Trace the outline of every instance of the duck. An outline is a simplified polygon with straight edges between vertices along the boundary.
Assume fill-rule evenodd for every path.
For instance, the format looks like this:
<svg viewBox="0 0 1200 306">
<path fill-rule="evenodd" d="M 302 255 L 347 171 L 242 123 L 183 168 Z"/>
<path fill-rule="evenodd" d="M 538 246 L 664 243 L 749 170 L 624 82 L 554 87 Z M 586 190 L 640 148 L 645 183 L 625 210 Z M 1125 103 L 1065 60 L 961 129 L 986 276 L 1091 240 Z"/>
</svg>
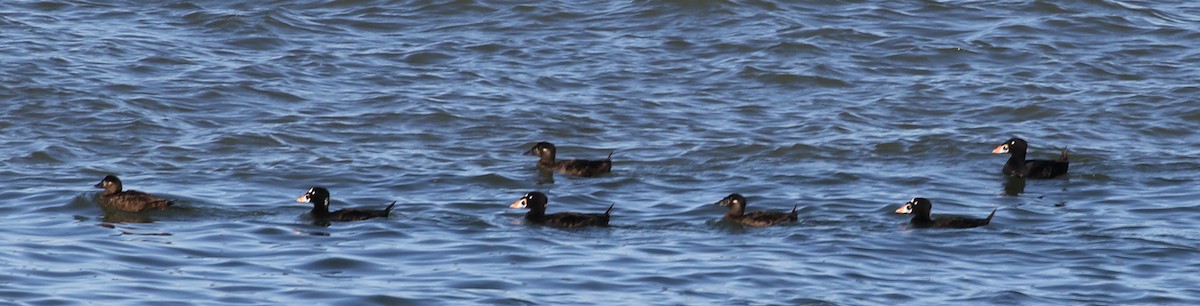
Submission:
<svg viewBox="0 0 1200 306">
<path fill-rule="evenodd" d="M 931 218 L 932 203 L 929 199 L 917 197 L 912 199 L 896 210 L 896 213 L 906 214 L 910 213 L 914 215 L 909 223 L 916 228 L 970 228 L 988 225 L 996 213 L 996 208 L 987 217 L 982 219 L 962 216 L 942 215 L 935 218 Z"/>
<path fill-rule="evenodd" d="M 747 202 L 743 195 L 734 193 L 727 196 L 713 205 L 730 207 L 725 215 L 725 220 L 739 224 L 754 227 L 766 227 L 786 222 L 793 222 L 798 220 L 798 205 L 796 205 L 790 213 L 762 211 L 758 211 L 747 214 L 744 212 Z"/>
<path fill-rule="evenodd" d="M 510 205 L 510 208 L 525 208 L 530 210 L 525 215 L 525 219 L 534 224 L 538 224 L 563 228 L 575 228 L 593 226 L 608 226 L 611 212 L 615 204 L 611 205 L 603 214 L 592 214 L 569 212 L 562 212 L 551 214 L 545 214 L 548 198 L 544 193 L 534 191 L 528 193 Z"/>
<path fill-rule="evenodd" d="M 297 202 L 304 203 L 312 203 L 313 207 L 310 212 L 314 220 L 314 223 L 327 225 L 331 222 L 337 222 L 360 221 L 378 217 L 381 218 L 387 218 L 397 202 L 394 201 L 385 208 L 381 210 L 376 210 L 349 208 L 342 209 L 331 212 L 329 210 L 330 202 L 330 192 L 324 187 L 315 186 L 310 188 L 306 193 L 296 199 Z"/>
<path fill-rule="evenodd" d="M 566 160 L 556 161 L 556 147 L 552 143 L 546 142 L 539 142 L 523 154 L 530 156 L 538 156 L 540 159 L 536 165 L 541 169 L 555 171 L 567 175 L 583 177 L 594 177 L 602 174 L 611 172 L 613 151 L 611 151 L 606 159 L 602 160 Z"/>
<path fill-rule="evenodd" d="M 154 209 L 161 210 L 166 209 L 174 204 L 174 200 L 170 200 L 155 196 L 151 194 L 134 190 L 123 190 L 123 185 L 120 179 L 114 175 L 107 175 L 98 183 L 93 187 L 105 189 L 98 195 L 99 202 L 104 206 L 112 208 L 117 210 L 129 212 L 140 212 Z"/>
<path fill-rule="evenodd" d="M 1069 164 L 1068 150 L 1066 148 L 1062 149 L 1061 154 L 1058 160 L 1026 160 L 1028 145 L 1026 141 L 1020 138 L 1013 137 L 998 146 L 991 152 L 994 154 L 1010 154 L 1011 156 L 1002 168 L 1003 173 L 1010 176 L 1037 179 L 1046 179 L 1058 177 L 1064 175 L 1068 172 Z"/>
</svg>

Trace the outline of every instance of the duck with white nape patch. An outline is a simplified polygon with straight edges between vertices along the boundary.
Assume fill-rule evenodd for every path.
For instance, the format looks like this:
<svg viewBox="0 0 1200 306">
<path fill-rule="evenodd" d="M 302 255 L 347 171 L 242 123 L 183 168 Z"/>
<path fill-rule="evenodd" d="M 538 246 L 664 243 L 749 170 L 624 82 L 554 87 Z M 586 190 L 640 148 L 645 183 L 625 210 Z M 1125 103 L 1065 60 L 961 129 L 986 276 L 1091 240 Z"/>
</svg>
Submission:
<svg viewBox="0 0 1200 306">
<path fill-rule="evenodd" d="M 385 208 L 381 210 L 375 210 L 346 208 L 331 212 L 328 210 L 331 202 L 329 192 L 326 188 L 320 187 L 313 187 L 304 194 L 296 199 L 297 202 L 306 203 L 311 203 L 313 207 L 310 212 L 314 220 L 314 224 L 325 225 L 329 225 L 330 222 L 344 222 L 365 220 L 378 217 L 383 218 L 387 218 L 397 202 L 394 201 Z"/>
<path fill-rule="evenodd" d="M 563 212 L 551 214 L 546 214 L 545 212 L 548 201 L 548 197 L 544 194 L 540 192 L 530 192 L 510 205 L 510 208 L 524 208 L 530 210 L 525 215 L 525 219 L 531 223 L 556 227 L 567 228 L 573 228 L 593 226 L 608 226 L 610 218 L 610 214 L 615 204 L 611 205 L 603 214 L 592 214 L 569 212 Z"/>
<path fill-rule="evenodd" d="M 896 214 L 914 214 L 909 223 L 916 228 L 970 228 L 988 225 L 998 209 L 995 209 L 984 219 L 963 216 L 945 215 L 941 215 L 935 218 L 931 217 L 932 206 L 932 202 L 925 198 L 914 198 L 895 210 Z"/>
<path fill-rule="evenodd" d="M 1001 170 L 1005 175 L 1035 179 L 1047 179 L 1054 178 L 1067 174 L 1069 167 L 1069 158 L 1067 148 L 1062 149 L 1060 157 L 1056 160 L 1026 160 L 1028 145 L 1026 141 L 1020 138 L 1013 137 L 998 146 L 991 152 L 994 154 L 1010 154 L 1010 157 Z"/>
</svg>

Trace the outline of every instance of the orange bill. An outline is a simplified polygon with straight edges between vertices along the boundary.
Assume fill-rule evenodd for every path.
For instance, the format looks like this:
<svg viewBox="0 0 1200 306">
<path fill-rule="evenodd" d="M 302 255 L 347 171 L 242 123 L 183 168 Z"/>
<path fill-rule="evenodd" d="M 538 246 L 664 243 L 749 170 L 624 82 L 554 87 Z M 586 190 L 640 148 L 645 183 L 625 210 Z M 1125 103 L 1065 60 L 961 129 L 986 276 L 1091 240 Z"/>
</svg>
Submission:
<svg viewBox="0 0 1200 306">
<path fill-rule="evenodd" d="M 516 201 L 510 205 L 510 208 L 525 208 L 526 206 L 526 198 L 522 197 L 522 198 Z"/>
<path fill-rule="evenodd" d="M 998 146 L 991 152 L 994 154 L 1000 154 L 1007 153 L 1009 152 L 1008 145 L 1009 144 L 1003 144 Z"/>
</svg>

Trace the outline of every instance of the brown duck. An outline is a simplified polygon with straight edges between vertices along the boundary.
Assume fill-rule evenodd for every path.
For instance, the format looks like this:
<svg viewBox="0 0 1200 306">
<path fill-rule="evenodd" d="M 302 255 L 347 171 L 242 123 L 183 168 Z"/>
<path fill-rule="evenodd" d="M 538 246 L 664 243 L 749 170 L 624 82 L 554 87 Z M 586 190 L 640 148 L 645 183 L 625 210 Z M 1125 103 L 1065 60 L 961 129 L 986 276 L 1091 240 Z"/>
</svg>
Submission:
<svg viewBox="0 0 1200 306">
<path fill-rule="evenodd" d="M 134 190 L 123 190 L 123 186 L 121 180 L 114 175 L 108 175 L 93 187 L 105 189 L 99 196 L 99 202 L 104 206 L 122 211 L 133 212 L 139 212 L 154 209 L 165 209 L 174 204 L 173 200 L 164 199 L 147 193 Z"/>
<path fill-rule="evenodd" d="M 743 196 L 737 193 L 733 193 L 714 204 L 720 206 L 725 206 L 729 207 L 725 217 L 726 220 L 740 224 L 753 227 L 766 227 L 785 222 L 793 222 L 798 220 L 798 205 L 796 205 L 790 213 L 759 211 L 753 212 L 748 214 L 744 212 L 747 202 Z"/>
<path fill-rule="evenodd" d="M 537 164 L 538 167 L 545 170 L 555 171 L 563 174 L 584 177 L 592 177 L 611 172 L 612 162 L 612 151 L 605 160 L 556 160 L 556 147 L 552 144 L 548 142 L 541 142 L 536 144 L 528 151 L 524 153 L 525 155 L 536 156 L 540 158 Z"/>
</svg>

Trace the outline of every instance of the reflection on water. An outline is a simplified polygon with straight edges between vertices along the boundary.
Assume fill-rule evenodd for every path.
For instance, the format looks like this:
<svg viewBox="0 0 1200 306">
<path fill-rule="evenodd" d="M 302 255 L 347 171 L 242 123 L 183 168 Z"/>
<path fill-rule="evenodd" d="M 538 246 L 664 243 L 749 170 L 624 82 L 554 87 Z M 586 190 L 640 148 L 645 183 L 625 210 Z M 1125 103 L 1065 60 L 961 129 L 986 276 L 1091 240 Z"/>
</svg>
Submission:
<svg viewBox="0 0 1200 306">
<path fill-rule="evenodd" d="M 1018 196 L 1025 192 L 1026 179 L 1024 177 L 1010 176 L 1006 176 L 1006 180 L 1003 184 L 1004 194 L 1008 196 Z"/>
</svg>

